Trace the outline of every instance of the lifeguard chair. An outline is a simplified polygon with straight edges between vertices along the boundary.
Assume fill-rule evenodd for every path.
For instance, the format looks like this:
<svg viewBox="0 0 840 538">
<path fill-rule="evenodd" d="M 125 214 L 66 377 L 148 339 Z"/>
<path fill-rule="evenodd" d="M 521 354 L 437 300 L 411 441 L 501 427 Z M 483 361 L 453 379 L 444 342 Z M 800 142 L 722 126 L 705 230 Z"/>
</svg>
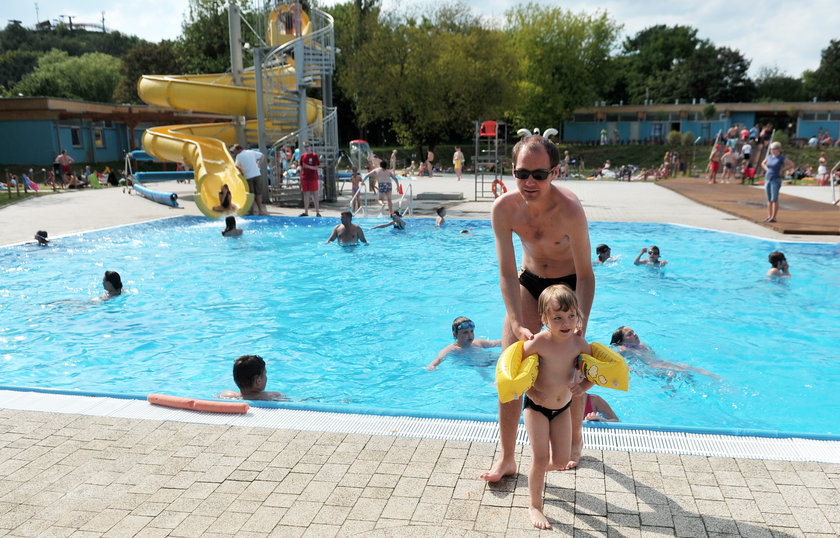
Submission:
<svg viewBox="0 0 840 538">
<path fill-rule="evenodd" d="M 506 135 L 506 123 L 502 121 L 494 121 L 475 121 L 475 151 L 473 159 L 475 178 L 475 200 L 486 199 L 493 199 L 506 191 L 503 181 L 503 162 L 507 154 Z"/>
</svg>

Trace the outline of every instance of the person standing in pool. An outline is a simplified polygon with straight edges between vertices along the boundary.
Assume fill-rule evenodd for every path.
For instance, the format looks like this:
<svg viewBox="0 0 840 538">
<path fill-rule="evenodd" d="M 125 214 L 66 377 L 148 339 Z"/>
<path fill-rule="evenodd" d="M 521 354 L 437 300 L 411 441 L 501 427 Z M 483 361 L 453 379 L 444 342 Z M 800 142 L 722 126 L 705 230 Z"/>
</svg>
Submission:
<svg viewBox="0 0 840 538">
<path fill-rule="evenodd" d="M 368 245 L 363 231 L 361 227 L 352 223 L 352 213 L 349 211 L 343 211 L 341 214 L 341 224 L 335 226 L 331 234 L 326 243 L 330 243 L 337 238 L 340 245 L 355 245 L 360 242 Z"/>
<path fill-rule="evenodd" d="M 596 251 L 597 259 L 593 260 L 593 264 L 603 264 L 607 262 L 611 259 L 611 250 L 609 246 L 605 244 L 599 244 L 596 248 L 595 253 Z"/>
<path fill-rule="evenodd" d="M 234 381 L 241 392 L 225 391 L 218 398 L 231 399 L 282 401 L 289 400 L 286 396 L 279 392 L 265 392 L 267 381 L 267 372 L 264 360 L 259 355 L 243 355 L 236 359 L 233 368 Z"/>
<path fill-rule="evenodd" d="M 634 260 L 634 265 L 647 265 L 651 267 L 663 267 L 667 264 L 667 260 L 661 259 L 660 256 L 660 250 L 658 246 L 654 245 L 649 248 L 643 247 L 640 252 Z M 648 257 L 644 260 L 641 259 L 641 256 L 647 253 Z"/>
<path fill-rule="evenodd" d="M 504 349 L 519 340 L 531 340 L 543 327 L 537 309 L 537 300 L 542 290 L 551 285 L 564 283 L 575 291 L 583 317 L 580 330 L 581 336 L 585 336 L 586 326 L 594 297 L 595 279 L 590 256 L 591 248 L 586 217 L 579 199 L 568 189 L 551 184 L 559 172 L 560 152 L 553 143 L 539 134 L 523 138 L 513 149 L 513 160 L 517 189 L 500 196 L 494 203 L 491 214 L 500 274 L 500 286 L 506 309 L 502 341 Z M 489 471 L 480 476 L 492 483 L 517 472 L 515 457 L 517 431 L 522 410 L 521 399 L 499 404 L 500 454 Z M 573 397 L 572 447 L 568 469 L 577 466 L 583 446 L 581 422 L 583 402 L 582 395 Z M 523 254 L 521 267 L 518 271 L 513 241 L 514 233 L 520 238 Z"/>
<path fill-rule="evenodd" d="M 466 317 L 462 316 L 456 318 L 452 324 L 452 334 L 455 339 L 454 343 L 448 345 L 441 349 L 436 357 L 426 368 L 428 370 L 434 370 L 449 354 L 454 353 L 465 354 L 477 349 L 497 347 L 501 346 L 501 340 L 495 340 L 475 339 L 475 325 L 473 321 Z"/>
<path fill-rule="evenodd" d="M 767 273 L 767 277 L 776 279 L 787 278 L 791 278 L 791 276 L 788 263 L 784 254 L 778 251 L 774 251 L 768 256 L 768 260 L 771 265 L 771 269 Z"/>
</svg>

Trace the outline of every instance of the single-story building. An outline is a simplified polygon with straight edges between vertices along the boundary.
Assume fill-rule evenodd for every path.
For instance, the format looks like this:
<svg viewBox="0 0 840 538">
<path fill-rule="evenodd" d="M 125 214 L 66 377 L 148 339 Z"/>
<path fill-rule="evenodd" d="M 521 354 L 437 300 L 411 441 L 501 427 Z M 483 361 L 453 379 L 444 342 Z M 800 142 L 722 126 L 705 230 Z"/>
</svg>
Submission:
<svg viewBox="0 0 840 538">
<path fill-rule="evenodd" d="M 109 104 L 48 97 L 14 97 L 0 99 L 0 165 L 32 165 L 44 167 L 51 165 L 63 148 L 78 163 L 114 162 L 122 160 L 126 153 L 139 147 L 143 132 L 149 127 L 175 124 L 232 121 L 232 117 L 211 114 L 187 112 L 145 105 Z"/>
<path fill-rule="evenodd" d="M 793 140 L 808 139 L 821 132 L 829 134 L 834 141 L 840 138 L 840 102 L 782 102 L 778 103 L 716 103 L 713 117 L 707 119 L 703 111 L 709 106 L 704 103 L 683 104 L 609 105 L 577 108 L 570 119 L 562 124 L 562 138 L 564 142 L 573 143 L 599 142 L 604 134 L 608 143 L 661 143 L 665 141 L 669 132 L 692 133 L 706 143 L 710 143 L 720 131 L 725 133 L 732 125 L 744 126 L 748 129 L 755 125 L 773 124 L 775 128 L 785 130 Z"/>
</svg>

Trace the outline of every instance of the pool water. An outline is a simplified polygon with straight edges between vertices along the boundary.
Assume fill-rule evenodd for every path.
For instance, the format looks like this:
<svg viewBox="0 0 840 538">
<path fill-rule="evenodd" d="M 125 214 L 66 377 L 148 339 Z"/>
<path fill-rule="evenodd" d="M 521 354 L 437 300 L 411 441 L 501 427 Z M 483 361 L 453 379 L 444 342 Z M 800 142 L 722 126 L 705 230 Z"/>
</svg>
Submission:
<svg viewBox="0 0 840 538">
<path fill-rule="evenodd" d="M 366 231 L 370 245 L 351 248 L 323 244 L 338 219 L 255 218 L 242 220 L 243 238 L 221 238 L 222 224 L 197 217 L 180 217 L 56 239 L 48 249 L 26 244 L 0 249 L 0 385 L 144 396 L 153 392 L 209 398 L 234 387 L 231 374 L 233 359 L 246 352 L 262 355 L 268 363 L 268 389 L 286 393 L 297 407 L 354 411 L 494 419 L 497 407 L 492 378 L 497 349 L 471 357 L 450 357 L 431 373 L 424 368 L 451 339 L 452 319 L 463 314 L 476 321 L 476 337 L 499 339 L 504 315 L 490 222 L 449 219 L 441 230 L 429 219 L 410 219 L 407 231 L 387 229 Z M 617 261 L 596 268 L 597 290 L 587 337 L 606 344 L 619 324 L 632 326 L 663 360 L 688 364 L 715 373 L 721 380 L 698 374 L 669 374 L 634 362 L 629 393 L 593 388 L 608 401 L 623 422 L 653 425 L 766 429 L 819 434 L 837 433 L 840 326 L 840 258 L 837 244 L 782 243 L 666 224 L 590 223 L 592 245 L 608 242 Z M 778 249 L 786 253 L 794 278 L 783 282 L 766 281 L 767 253 Z M 122 296 L 96 303 L 105 269 L 120 271 L 126 289 Z M 640 247 L 657 244 L 670 264 L 663 270 L 632 266 Z M 383 219 L 358 219 L 366 230 Z"/>
</svg>

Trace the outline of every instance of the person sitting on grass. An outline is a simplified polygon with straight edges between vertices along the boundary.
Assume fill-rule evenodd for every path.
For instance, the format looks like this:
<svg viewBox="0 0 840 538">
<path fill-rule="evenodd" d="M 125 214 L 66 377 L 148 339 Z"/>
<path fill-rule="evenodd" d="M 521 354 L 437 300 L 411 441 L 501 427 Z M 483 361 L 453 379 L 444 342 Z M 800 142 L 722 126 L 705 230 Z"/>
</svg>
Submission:
<svg viewBox="0 0 840 538">
<path fill-rule="evenodd" d="M 452 334 L 455 339 L 454 343 L 448 345 L 441 349 L 436 357 L 426 368 L 428 370 L 435 370 L 440 363 L 453 353 L 461 354 L 465 354 L 478 349 L 497 347 L 501 346 L 501 340 L 495 340 L 475 339 L 474 333 L 475 325 L 473 321 L 466 317 L 462 316 L 456 318 L 452 324 Z"/>
<path fill-rule="evenodd" d="M 404 230 L 407 223 L 403 220 L 399 211 L 395 210 L 391 215 L 392 221 L 390 222 L 375 226 L 371 228 L 371 230 L 375 229 L 384 228 L 392 226 L 397 230 Z"/>
<path fill-rule="evenodd" d="M 237 237 L 242 235 L 243 231 L 242 229 L 237 227 L 236 220 L 234 216 L 231 215 L 226 217 L 225 221 L 226 225 L 225 229 L 221 232 L 222 236 L 227 237 Z"/>
<path fill-rule="evenodd" d="M 785 256 L 782 252 L 775 251 L 768 255 L 768 260 L 771 265 L 771 269 L 767 273 L 767 277 L 773 279 L 791 278 L 791 275 L 789 271 L 789 266 Z"/>
<path fill-rule="evenodd" d="M 286 396 L 279 392 L 265 392 L 267 381 L 267 372 L 265 362 L 259 355 L 243 355 L 235 360 L 233 368 L 234 381 L 239 389 L 239 392 L 233 391 L 223 391 L 218 398 L 231 399 L 281 401 L 289 400 Z"/>
</svg>

